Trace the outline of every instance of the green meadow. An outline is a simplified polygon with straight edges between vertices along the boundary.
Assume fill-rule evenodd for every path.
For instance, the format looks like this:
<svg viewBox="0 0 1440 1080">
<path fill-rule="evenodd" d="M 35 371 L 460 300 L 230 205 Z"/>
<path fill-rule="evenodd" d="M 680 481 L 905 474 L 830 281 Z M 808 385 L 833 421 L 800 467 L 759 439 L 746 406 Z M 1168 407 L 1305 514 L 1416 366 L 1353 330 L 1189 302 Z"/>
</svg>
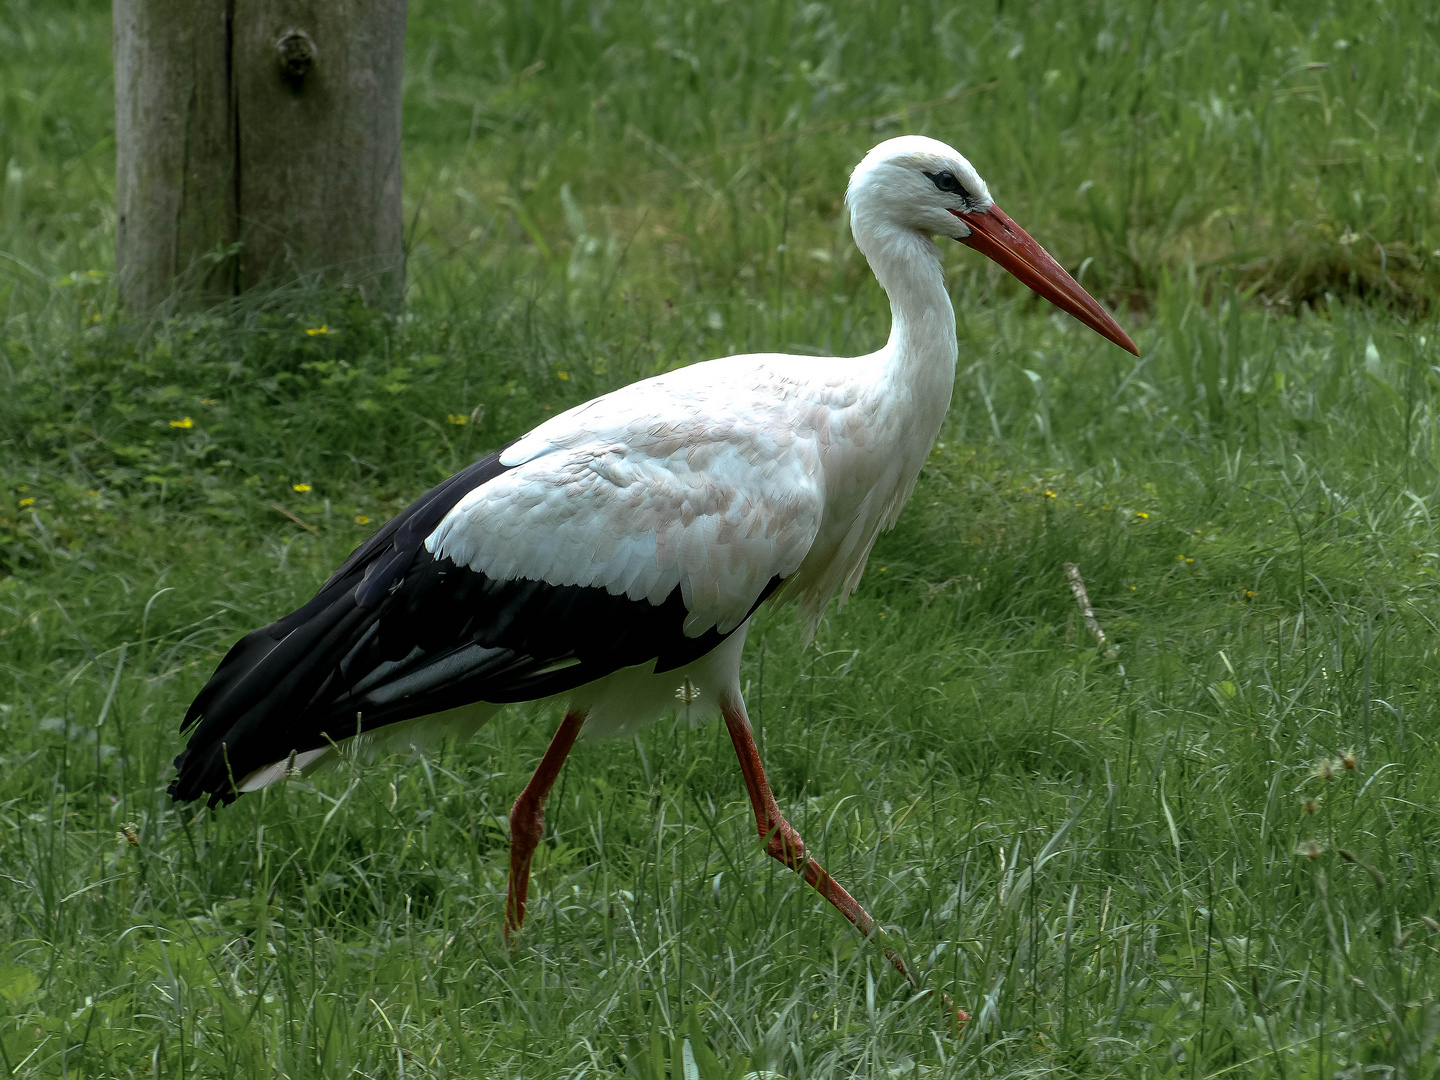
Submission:
<svg viewBox="0 0 1440 1080">
<path fill-rule="evenodd" d="M 1440 8 L 1423 0 L 1354 3 L 1001 0 L 983 3 L 411 0 L 404 93 L 408 294 L 398 311 L 366 310 L 355 291 L 301 278 L 201 311 L 182 297 L 146 318 L 119 311 L 114 288 L 114 153 L 110 9 L 97 0 L 15 0 L 0 10 L 0 1062 L 6 1077 L 633 1077 L 639 1080 L 965 1077 L 1420 1078 L 1440 1070 Z M 519 949 L 501 941 L 510 808 L 559 720 L 553 709 L 513 708 L 468 742 L 290 781 L 214 811 L 165 797 L 183 710 L 233 640 L 306 600 L 348 551 L 430 485 L 545 418 L 604 390 L 696 360 L 754 349 L 853 355 L 884 342 L 889 308 L 849 238 L 841 201 L 849 168 L 878 140 L 906 131 L 944 138 L 972 160 L 1004 208 L 1116 312 L 1142 350 L 1134 359 L 1035 300 L 971 250 L 946 247 L 962 355 L 948 423 L 899 527 L 878 545 L 859 591 L 805 649 L 791 611 L 758 617 L 745 658 L 746 693 L 779 802 L 831 871 L 873 910 L 921 976 L 918 995 L 833 910 L 763 852 L 724 731 L 675 715 L 630 740 L 580 745 L 555 789 Z M 1078 565 L 1109 645 L 1100 647 L 1071 595 L 1064 564 Z M 971 1015 L 958 1030 L 941 1016 L 942 991 Z"/>
</svg>

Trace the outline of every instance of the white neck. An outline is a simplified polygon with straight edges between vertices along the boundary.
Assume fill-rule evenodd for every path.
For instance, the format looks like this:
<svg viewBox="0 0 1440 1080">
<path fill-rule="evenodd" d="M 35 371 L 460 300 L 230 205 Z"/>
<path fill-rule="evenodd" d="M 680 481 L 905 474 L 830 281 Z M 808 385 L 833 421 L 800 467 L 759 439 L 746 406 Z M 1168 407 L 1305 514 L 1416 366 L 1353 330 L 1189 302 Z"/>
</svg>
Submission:
<svg viewBox="0 0 1440 1080">
<path fill-rule="evenodd" d="M 911 229 L 858 214 L 854 222 L 855 240 L 891 301 L 892 327 L 888 342 L 879 354 L 883 367 L 881 391 L 907 416 L 907 442 L 923 443 L 922 460 L 939 431 L 953 388 L 958 351 L 954 311 L 945 285 L 939 250 L 933 241 Z"/>
</svg>

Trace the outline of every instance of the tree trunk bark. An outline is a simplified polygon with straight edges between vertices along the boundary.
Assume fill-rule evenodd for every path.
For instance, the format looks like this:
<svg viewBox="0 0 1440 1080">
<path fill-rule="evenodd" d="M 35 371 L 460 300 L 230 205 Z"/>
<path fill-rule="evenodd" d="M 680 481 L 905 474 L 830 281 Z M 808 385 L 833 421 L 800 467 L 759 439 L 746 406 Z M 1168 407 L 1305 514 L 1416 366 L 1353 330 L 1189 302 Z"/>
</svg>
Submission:
<svg viewBox="0 0 1440 1080">
<path fill-rule="evenodd" d="M 233 114 L 229 84 L 229 5 L 226 0 L 116 0 L 114 6 L 117 166 L 117 269 L 122 302 L 138 311 L 156 306 L 180 282 L 210 295 L 235 292 L 234 266 L 216 256 L 235 240 L 236 196 Z"/>
<path fill-rule="evenodd" d="M 233 51 L 240 183 L 238 206 L 241 289 L 274 275 L 317 270 L 378 284 L 380 293 L 398 290 L 403 269 L 400 142 L 401 88 L 406 0 L 237 0 Z"/>
<path fill-rule="evenodd" d="M 267 282 L 311 273 L 359 283 L 370 301 L 394 298 L 403 286 L 404 259 L 400 191 L 401 82 L 406 0 L 114 0 L 117 134 L 117 266 L 122 303 L 143 311 L 178 293 L 210 301 Z"/>
</svg>

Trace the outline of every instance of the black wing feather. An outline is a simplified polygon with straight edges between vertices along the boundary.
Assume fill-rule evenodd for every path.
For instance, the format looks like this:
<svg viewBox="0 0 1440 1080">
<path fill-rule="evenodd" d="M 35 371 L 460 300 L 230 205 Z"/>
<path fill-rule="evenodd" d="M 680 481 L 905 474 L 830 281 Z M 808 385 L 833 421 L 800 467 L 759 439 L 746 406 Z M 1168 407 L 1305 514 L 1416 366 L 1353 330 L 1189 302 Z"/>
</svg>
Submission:
<svg viewBox="0 0 1440 1080">
<path fill-rule="evenodd" d="M 610 594 L 605 589 L 525 580 L 499 581 L 428 553 L 423 542 L 465 494 L 508 470 L 499 460 L 503 448 L 433 488 L 354 551 L 307 605 L 238 641 L 188 709 L 180 730 L 192 730 L 169 791 L 177 801 L 208 797 L 211 804 L 236 798 L 235 784 L 257 768 L 362 732 L 480 701 L 507 703 L 560 694 L 624 667 L 655 661 L 657 672 L 681 667 L 710 652 L 728 636 L 714 630 L 690 639 L 681 632 L 687 613 L 678 587 L 659 605 Z M 756 600 L 756 607 L 781 583 L 776 577 Z"/>
</svg>

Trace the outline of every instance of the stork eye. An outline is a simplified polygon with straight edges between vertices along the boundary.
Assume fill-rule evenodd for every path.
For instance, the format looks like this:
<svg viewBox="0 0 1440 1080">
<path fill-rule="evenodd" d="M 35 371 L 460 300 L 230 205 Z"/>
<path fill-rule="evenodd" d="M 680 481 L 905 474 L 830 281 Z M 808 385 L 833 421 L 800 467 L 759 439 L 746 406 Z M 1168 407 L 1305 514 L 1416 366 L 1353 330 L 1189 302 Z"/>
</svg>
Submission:
<svg viewBox="0 0 1440 1080">
<path fill-rule="evenodd" d="M 962 186 L 953 173 L 947 170 L 936 173 L 924 173 L 931 180 L 940 191 L 949 194 L 957 194 L 968 201 L 973 199 L 969 192 Z"/>
</svg>

